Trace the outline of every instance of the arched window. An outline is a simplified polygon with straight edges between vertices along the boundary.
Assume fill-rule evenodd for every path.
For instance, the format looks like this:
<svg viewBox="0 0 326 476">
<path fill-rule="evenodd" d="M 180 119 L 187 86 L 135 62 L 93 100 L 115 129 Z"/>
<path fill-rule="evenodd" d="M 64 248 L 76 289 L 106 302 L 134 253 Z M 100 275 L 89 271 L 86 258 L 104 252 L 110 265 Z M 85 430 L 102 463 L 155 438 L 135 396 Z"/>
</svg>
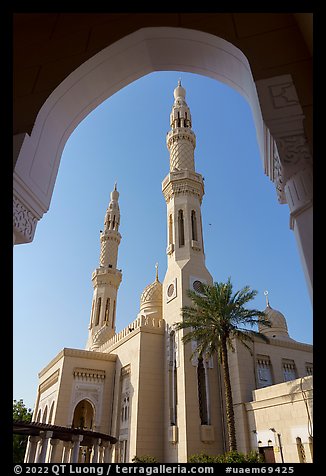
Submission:
<svg viewBox="0 0 326 476">
<path fill-rule="evenodd" d="M 173 244 L 173 218 L 171 213 L 169 216 L 168 234 L 168 244 L 171 245 Z"/>
<path fill-rule="evenodd" d="M 43 413 L 42 423 L 47 423 L 47 417 L 48 407 L 46 406 Z"/>
<path fill-rule="evenodd" d="M 209 423 L 208 407 L 207 390 L 207 384 L 206 379 L 207 377 L 205 368 L 203 362 L 203 358 L 198 358 L 197 375 L 198 390 L 199 406 L 199 411 L 200 415 L 201 425 L 208 425 Z"/>
<path fill-rule="evenodd" d="M 93 298 L 92 305 L 90 320 L 89 329 L 93 328 L 92 327 L 94 315 L 95 301 Z"/>
<path fill-rule="evenodd" d="M 36 420 L 37 422 L 41 422 L 41 410 L 40 408 L 37 415 L 37 419 Z"/>
<path fill-rule="evenodd" d="M 185 242 L 184 235 L 184 217 L 183 210 L 179 210 L 178 215 L 178 223 L 179 241 L 179 247 L 184 246 Z"/>
<path fill-rule="evenodd" d="M 114 328 L 115 322 L 116 306 L 116 302 L 114 299 L 113 306 L 112 321 L 112 328 Z"/>
<path fill-rule="evenodd" d="M 54 402 L 55 401 L 53 401 L 50 408 L 50 412 L 48 422 L 50 424 L 54 423 L 53 422 L 52 420 L 53 420 Z"/>
<path fill-rule="evenodd" d="M 99 323 L 99 321 L 101 306 L 101 297 L 99 297 L 97 301 L 97 307 L 96 318 L 95 325 L 96 327 Z"/>
<path fill-rule="evenodd" d="M 106 303 L 105 313 L 104 320 L 107 324 L 109 320 L 110 303 L 110 298 L 107 298 Z"/>
<path fill-rule="evenodd" d="M 195 210 L 192 210 L 191 215 L 191 222 L 192 236 L 192 240 L 197 241 L 198 241 L 197 228 L 197 223 L 196 214 Z"/>
</svg>

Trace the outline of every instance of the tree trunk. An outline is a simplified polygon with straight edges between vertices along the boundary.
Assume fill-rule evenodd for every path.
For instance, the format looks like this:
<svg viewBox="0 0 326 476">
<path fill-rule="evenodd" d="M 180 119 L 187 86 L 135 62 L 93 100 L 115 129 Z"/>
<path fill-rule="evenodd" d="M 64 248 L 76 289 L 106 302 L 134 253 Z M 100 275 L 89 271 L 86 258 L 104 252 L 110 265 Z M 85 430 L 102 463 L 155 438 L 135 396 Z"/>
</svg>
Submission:
<svg viewBox="0 0 326 476">
<path fill-rule="evenodd" d="M 232 451 L 237 451 L 237 449 L 234 414 L 232 393 L 230 378 L 228 361 L 228 357 L 227 346 L 226 341 L 222 341 L 221 352 L 221 356 L 223 371 L 225 391 L 226 411 L 227 426 L 228 432 L 229 450 Z"/>
</svg>

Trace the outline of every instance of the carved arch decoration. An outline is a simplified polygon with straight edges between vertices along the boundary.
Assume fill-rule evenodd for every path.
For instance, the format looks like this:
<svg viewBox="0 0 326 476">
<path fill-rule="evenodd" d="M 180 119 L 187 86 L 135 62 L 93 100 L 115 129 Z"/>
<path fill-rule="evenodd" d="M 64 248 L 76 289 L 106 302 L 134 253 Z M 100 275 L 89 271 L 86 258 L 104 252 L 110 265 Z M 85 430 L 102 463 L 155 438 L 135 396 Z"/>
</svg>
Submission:
<svg viewBox="0 0 326 476">
<path fill-rule="evenodd" d="M 249 103 L 252 110 L 257 132 L 257 137 L 262 159 L 265 153 L 264 142 L 264 128 L 256 89 L 248 61 L 243 53 L 233 45 L 225 40 L 210 34 L 195 30 L 169 27 L 157 27 L 155 28 L 143 28 L 125 37 L 96 54 L 71 73 L 51 94 L 41 108 L 37 116 L 31 135 L 26 134 L 14 137 L 14 151 L 18 156 L 14 172 L 14 234 L 16 244 L 32 242 L 37 223 L 49 208 L 63 149 L 68 138 L 81 121 L 100 104 L 125 86 L 145 75 L 155 71 L 171 70 L 191 72 L 213 78 L 227 84 L 242 94 Z"/>
</svg>

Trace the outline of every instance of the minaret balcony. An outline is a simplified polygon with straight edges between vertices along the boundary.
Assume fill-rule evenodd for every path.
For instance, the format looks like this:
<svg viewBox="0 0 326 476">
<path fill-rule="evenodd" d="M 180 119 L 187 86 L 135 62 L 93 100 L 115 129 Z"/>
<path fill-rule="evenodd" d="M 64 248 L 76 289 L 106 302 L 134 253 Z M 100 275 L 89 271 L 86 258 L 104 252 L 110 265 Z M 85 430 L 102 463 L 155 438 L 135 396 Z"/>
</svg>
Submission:
<svg viewBox="0 0 326 476">
<path fill-rule="evenodd" d="M 183 128 L 179 127 L 175 129 L 172 130 L 167 133 L 166 142 L 168 148 L 170 149 L 171 146 L 174 142 L 182 140 L 189 140 L 192 144 L 195 149 L 196 145 L 196 137 L 194 132 L 189 128 L 181 127 Z"/>
<path fill-rule="evenodd" d="M 195 172 L 188 170 L 184 170 L 180 171 L 174 171 L 169 173 L 165 178 L 162 183 L 162 191 L 165 199 L 168 204 L 173 195 L 184 194 L 190 194 L 194 195 L 198 197 L 201 203 L 204 192 L 204 186 L 203 179 L 201 175 Z"/>
<path fill-rule="evenodd" d="M 107 285 L 107 284 L 117 286 L 121 283 L 122 277 L 122 271 L 118 269 L 104 266 L 103 267 L 97 268 L 95 270 L 92 274 L 92 279 L 93 285 L 94 287 L 98 285 L 104 284 Z"/>
</svg>

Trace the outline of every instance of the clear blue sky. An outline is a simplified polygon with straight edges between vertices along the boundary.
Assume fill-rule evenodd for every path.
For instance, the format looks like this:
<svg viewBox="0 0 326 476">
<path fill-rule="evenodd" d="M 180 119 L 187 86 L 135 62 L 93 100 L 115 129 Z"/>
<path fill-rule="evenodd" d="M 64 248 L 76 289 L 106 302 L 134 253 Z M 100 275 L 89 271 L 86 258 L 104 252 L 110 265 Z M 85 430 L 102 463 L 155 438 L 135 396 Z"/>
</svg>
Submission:
<svg viewBox="0 0 326 476">
<path fill-rule="evenodd" d="M 22 398 L 27 406 L 33 408 L 36 397 L 39 371 L 64 347 L 85 349 L 93 291 L 91 280 L 92 271 L 99 265 L 100 235 L 114 182 L 119 184 L 122 240 L 119 249 L 118 266 L 123 272 L 123 279 L 119 289 L 116 320 L 117 333 L 137 317 L 141 292 L 155 277 L 155 263 L 159 262 L 159 279 L 163 281 L 166 269 L 166 207 L 160 184 L 169 171 L 169 155 L 165 141 L 173 99 L 173 91 L 180 77 L 187 92 L 186 99 L 191 111 L 193 128 L 197 138 L 195 154 L 196 171 L 204 175 L 205 187 L 202 209 L 206 264 L 215 281 L 225 281 L 230 275 L 236 291 L 247 284 L 259 292 L 251 306 L 264 310 L 265 306 L 264 289 L 269 291 L 270 305 L 285 315 L 291 337 L 301 342 L 312 343 L 312 309 L 294 235 L 289 228 L 289 208 L 278 203 L 274 184 L 264 175 L 263 166 L 259 153 L 251 110 L 245 99 L 228 86 L 203 76 L 180 72 L 162 72 L 150 74 L 131 84 L 103 103 L 82 122 L 70 137 L 65 146 L 49 211 L 39 223 L 32 244 L 14 246 L 14 399 Z"/>
</svg>

